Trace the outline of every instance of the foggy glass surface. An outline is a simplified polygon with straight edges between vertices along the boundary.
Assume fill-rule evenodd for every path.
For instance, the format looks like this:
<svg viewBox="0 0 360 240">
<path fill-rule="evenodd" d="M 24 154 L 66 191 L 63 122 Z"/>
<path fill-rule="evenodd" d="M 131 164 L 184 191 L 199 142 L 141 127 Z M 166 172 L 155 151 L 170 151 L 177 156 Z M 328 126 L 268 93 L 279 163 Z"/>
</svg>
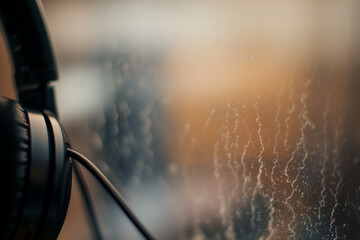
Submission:
<svg viewBox="0 0 360 240">
<path fill-rule="evenodd" d="M 150 1 L 48 1 L 44 3 L 59 62 L 61 79 L 57 86 L 60 114 L 75 146 L 86 152 L 114 183 L 150 230 L 161 239 L 360 239 L 360 146 L 359 83 L 358 5 L 353 1 L 294 1 L 290 3 L 285 1 L 184 1 L 180 2 Z M 141 239 L 110 199 L 97 188 L 96 199 L 103 231 L 109 239 Z"/>
</svg>

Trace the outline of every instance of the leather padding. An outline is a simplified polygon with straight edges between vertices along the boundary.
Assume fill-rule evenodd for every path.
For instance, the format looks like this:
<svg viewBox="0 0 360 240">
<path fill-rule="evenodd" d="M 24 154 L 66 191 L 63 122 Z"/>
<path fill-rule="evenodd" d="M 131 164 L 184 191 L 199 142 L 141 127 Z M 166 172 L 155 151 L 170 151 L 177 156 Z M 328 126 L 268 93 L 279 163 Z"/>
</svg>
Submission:
<svg viewBox="0 0 360 240">
<path fill-rule="evenodd" d="M 0 187 L 1 193 L 0 216 L 0 239 L 11 239 L 13 235 L 23 210 L 24 200 L 24 193 L 29 172 L 30 152 L 30 138 L 29 121 L 26 111 L 18 102 L 6 98 L 0 97 Z"/>
</svg>

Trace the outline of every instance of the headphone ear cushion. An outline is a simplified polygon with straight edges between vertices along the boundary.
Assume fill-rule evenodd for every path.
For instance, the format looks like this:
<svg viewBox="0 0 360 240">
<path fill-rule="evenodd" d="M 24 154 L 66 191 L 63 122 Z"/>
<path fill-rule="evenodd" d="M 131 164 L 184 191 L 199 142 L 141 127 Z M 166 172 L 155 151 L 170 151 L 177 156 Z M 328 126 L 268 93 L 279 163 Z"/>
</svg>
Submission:
<svg viewBox="0 0 360 240">
<path fill-rule="evenodd" d="M 0 97 L 0 151 L 1 155 L 0 162 L 0 179 L 1 199 L 2 203 L 0 205 L 0 239 L 7 239 L 12 238 L 18 222 L 22 213 L 25 198 L 24 194 L 29 173 L 30 143 L 30 137 L 29 122 L 27 113 L 21 105 L 15 101 L 6 98 Z"/>
</svg>

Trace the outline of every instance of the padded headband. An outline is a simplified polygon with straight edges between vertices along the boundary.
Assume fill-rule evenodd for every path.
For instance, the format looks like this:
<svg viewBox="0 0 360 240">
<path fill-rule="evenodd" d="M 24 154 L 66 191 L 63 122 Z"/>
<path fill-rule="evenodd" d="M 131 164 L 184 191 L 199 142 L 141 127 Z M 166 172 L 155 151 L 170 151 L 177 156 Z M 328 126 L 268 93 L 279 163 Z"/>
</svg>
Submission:
<svg viewBox="0 0 360 240">
<path fill-rule="evenodd" d="M 35 0 L 0 0 L 0 16 L 3 26 L 5 35 L 8 42 L 14 68 L 16 84 L 18 90 L 19 100 L 25 107 L 41 111 L 48 110 L 52 112 L 56 115 L 56 110 L 53 89 L 48 83 L 57 79 L 57 69 L 50 41 L 47 32 L 43 16 L 41 12 L 42 6 L 40 2 Z"/>
</svg>

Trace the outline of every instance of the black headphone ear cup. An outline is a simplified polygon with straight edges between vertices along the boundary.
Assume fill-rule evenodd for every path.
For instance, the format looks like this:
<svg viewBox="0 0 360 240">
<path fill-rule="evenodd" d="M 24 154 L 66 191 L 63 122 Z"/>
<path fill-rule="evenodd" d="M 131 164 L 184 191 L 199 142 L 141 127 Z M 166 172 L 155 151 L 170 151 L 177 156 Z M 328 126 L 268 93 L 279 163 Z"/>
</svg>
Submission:
<svg viewBox="0 0 360 240">
<path fill-rule="evenodd" d="M 63 202 L 60 204 L 59 209 L 59 214 L 53 224 L 53 230 L 51 235 L 51 239 L 57 239 L 58 236 L 62 228 L 63 224 L 64 223 L 68 208 L 71 195 L 72 174 L 72 167 L 70 163 L 66 168 L 65 170 L 64 179 L 64 189 Z"/>
<path fill-rule="evenodd" d="M 29 171 L 30 145 L 30 138 L 29 121 L 25 110 L 16 101 L 0 97 L 0 154 L 1 152 L 0 167 L 1 200 L 0 209 L 0 239 L 8 239 L 12 237 L 20 219 L 22 212 L 25 198 L 24 194 Z"/>
</svg>

